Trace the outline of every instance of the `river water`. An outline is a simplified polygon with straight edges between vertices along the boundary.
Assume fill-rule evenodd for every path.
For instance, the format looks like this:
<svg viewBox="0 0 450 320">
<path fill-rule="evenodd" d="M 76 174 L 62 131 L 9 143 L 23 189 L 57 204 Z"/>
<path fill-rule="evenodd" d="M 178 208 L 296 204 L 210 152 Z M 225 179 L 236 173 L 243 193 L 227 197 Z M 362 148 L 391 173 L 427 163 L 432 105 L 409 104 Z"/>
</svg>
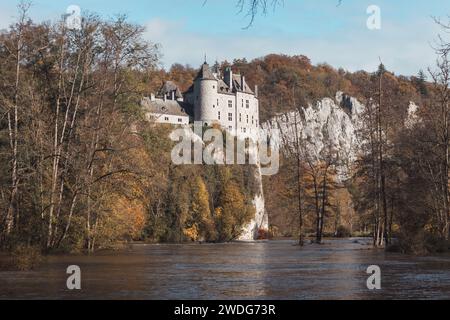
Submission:
<svg viewBox="0 0 450 320">
<path fill-rule="evenodd" d="M 92 256 L 49 256 L 45 263 L 35 271 L 25 272 L 0 271 L 0 298 L 53 299 L 252 299 L 450 299 L 450 255 L 419 257 L 408 256 L 371 249 L 367 239 L 346 239 L 342 240 L 328 240 L 322 245 L 310 244 L 303 248 L 296 246 L 294 241 L 285 240 L 253 243 L 158 245 L 137 244 L 124 251 L 102 252 Z M 78 265 L 81 269 L 81 290 L 69 291 L 66 286 L 66 270 L 69 265 Z M 369 265 L 378 265 L 381 269 L 381 290 L 368 290 L 366 284 L 367 277 L 366 270 Z"/>
</svg>

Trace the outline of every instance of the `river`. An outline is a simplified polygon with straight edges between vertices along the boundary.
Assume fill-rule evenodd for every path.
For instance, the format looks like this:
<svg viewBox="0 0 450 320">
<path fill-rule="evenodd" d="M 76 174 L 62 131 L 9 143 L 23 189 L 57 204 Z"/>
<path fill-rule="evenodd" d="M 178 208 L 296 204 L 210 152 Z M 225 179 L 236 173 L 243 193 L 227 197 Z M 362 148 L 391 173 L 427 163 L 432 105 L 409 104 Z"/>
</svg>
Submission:
<svg viewBox="0 0 450 320">
<path fill-rule="evenodd" d="M 166 244 L 154 245 L 137 244 L 124 251 L 101 252 L 91 256 L 50 256 L 37 270 L 26 272 L 0 271 L 0 298 L 9 299 L 218 299 L 450 299 L 450 255 L 440 255 L 421 257 L 410 256 L 371 249 L 367 239 L 345 239 L 341 240 L 326 240 L 323 245 L 309 244 L 303 248 L 296 246 L 294 241 L 285 240 L 249 243 L 205 244 Z M 69 291 L 66 286 L 66 268 L 70 265 L 78 265 L 81 269 L 81 290 Z M 368 290 L 366 284 L 366 268 L 371 265 L 378 265 L 381 269 L 381 290 Z"/>
</svg>

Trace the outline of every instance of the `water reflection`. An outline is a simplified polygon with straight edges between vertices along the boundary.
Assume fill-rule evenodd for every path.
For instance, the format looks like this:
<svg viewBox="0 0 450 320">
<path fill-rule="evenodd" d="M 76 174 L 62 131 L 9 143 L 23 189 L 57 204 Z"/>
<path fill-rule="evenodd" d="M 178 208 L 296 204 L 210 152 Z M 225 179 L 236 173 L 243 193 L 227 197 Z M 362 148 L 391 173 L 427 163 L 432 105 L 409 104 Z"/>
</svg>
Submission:
<svg viewBox="0 0 450 320">
<path fill-rule="evenodd" d="M 301 249 L 292 241 L 277 241 L 253 243 L 162 245 L 135 245 L 130 250 L 119 252 L 105 252 L 92 256 L 67 256 L 49 257 L 47 262 L 38 270 L 30 272 L 0 272 L 0 298 L 27 298 L 70 299 L 74 298 L 119 299 L 376 299 L 389 298 L 450 299 L 450 256 L 415 257 L 386 253 L 381 250 L 371 250 L 365 239 L 330 240 L 321 245 L 309 245 Z M 82 272 L 82 291 L 70 291 L 66 289 L 66 267 L 72 264 L 80 265 Z M 366 287 L 366 268 L 374 263 L 382 268 L 382 291 L 369 291 Z"/>
</svg>

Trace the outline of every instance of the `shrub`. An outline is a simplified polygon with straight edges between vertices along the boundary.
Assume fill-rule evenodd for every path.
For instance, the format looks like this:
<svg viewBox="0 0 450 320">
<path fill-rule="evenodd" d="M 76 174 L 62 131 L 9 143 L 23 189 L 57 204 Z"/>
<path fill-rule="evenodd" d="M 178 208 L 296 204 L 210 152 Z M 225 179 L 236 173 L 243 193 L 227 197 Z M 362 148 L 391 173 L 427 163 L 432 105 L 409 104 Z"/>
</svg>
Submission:
<svg viewBox="0 0 450 320">
<path fill-rule="evenodd" d="M 258 228 L 257 239 L 258 240 L 265 240 L 269 239 L 269 234 L 268 230 L 260 228 L 259 230 Z"/>
<path fill-rule="evenodd" d="M 441 238 L 434 235 L 427 235 L 425 238 L 425 247 L 427 252 L 434 253 L 445 253 L 449 251 L 450 249 L 450 241 Z"/>
<path fill-rule="evenodd" d="M 32 270 L 39 266 L 43 259 L 40 248 L 36 246 L 30 246 L 20 245 L 13 249 L 11 254 L 12 258 L 12 267 L 18 270 L 23 271 Z"/>
<path fill-rule="evenodd" d="M 346 238 L 351 237 L 351 232 L 349 228 L 345 226 L 341 225 L 337 228 L 336 237 L 341 238 Z"/>
</svg>

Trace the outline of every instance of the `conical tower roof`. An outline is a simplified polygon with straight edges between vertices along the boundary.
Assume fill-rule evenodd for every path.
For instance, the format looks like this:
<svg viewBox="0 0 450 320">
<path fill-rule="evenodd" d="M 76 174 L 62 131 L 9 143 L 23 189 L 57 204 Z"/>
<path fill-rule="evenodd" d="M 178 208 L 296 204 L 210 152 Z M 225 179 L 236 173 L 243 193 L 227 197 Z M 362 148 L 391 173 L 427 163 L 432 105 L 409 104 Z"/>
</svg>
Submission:
<svg viewBox="0 0 450 320">
<path fill-rule="evenodd" d="M 198 79 L 203 80 L 217 80 L 213 74 L 207 62 L 205 62 L 201 67 L 201 68 L 197 75 L 196 80 Z"/>
</svg>

